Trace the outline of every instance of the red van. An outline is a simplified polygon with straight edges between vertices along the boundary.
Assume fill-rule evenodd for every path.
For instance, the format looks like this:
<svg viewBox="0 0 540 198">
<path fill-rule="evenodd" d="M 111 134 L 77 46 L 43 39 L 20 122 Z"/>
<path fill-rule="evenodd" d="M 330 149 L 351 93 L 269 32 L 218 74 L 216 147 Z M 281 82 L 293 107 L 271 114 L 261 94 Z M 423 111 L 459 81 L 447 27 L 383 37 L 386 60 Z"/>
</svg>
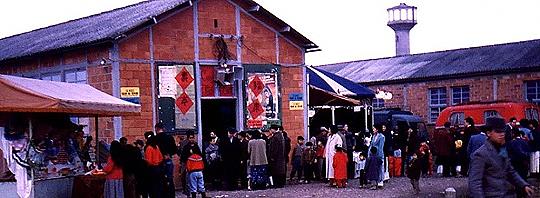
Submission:
<svg viewBox="0 0 540 198">
<path fill-rule="evenodd" d="M 462 126 L 464 125 L 464 119 L 468 117 L 472 117 L 476 126 L 480 126 L 484 125 L 486 118 L 496 116 L 504 118 L 507 122 L 510 118 L 515 117 L 518 122 L 522 118 L 539 120 L 539 107 L 535 104 L 524 102 L 513 102 L 499 101 L 497 102 L 471 102 L 445 108 L 440 114 L 436 122 L 436 128 L 443 128 L 445 122 L 450 122 L 453 126 L 457 125 Z"/>
</svg>

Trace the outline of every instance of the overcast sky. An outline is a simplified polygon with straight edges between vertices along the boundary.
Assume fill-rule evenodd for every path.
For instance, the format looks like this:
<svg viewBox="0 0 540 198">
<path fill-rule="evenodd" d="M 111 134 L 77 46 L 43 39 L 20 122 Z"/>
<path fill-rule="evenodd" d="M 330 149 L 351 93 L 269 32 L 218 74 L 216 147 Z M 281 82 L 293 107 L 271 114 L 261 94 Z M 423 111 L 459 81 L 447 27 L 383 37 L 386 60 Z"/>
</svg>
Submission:
<svg viewBox="0 0 540 198">
<path fill-rule="evenodd" d="M 386 25 L 388 19 L 386 9 L 402 2 L 418 7 L 418 23 L 411 32 L 411 53 L 419 53 L 519 41 L 535 39 L 540 39 L 540 0 L 519 0 L 515 1 L 497 0 L 428 0 L 419 1 L 403 0 L 338 0 L 334 1 L 322 0 L 254 0 L 320 46 L 323 51 L 307 54 L 306 63 L 312 65 L 385 57 L 395 55 L 393 30 Z M 141 0 L 45 0 L 6 0 L 1 3 L 0 10 L 0 38 L 78 18 L 138 2 Z"/>
</svg>

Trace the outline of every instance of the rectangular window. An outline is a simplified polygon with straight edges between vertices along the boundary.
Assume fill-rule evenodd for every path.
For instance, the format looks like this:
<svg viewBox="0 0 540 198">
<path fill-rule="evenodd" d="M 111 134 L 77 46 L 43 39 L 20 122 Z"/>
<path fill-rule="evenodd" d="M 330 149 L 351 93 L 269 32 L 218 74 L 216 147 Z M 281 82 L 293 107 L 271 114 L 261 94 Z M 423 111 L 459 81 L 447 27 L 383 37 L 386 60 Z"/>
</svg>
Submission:
<svg viewBox="0 0 540 198">
<path fill-rule="evenodd" d="M 57 72 L 59 73 L 50 73 L 42 74 L 41 76 L 41 80 L 52 81 L 61 82 L 62 80 L 62 78 L 61 73 Z"/>
<path fill-rule="evenodd" d="M 464 113 L 462 112 L 455 112 L 457 113 L 452 113 L 450 117 L 450 122 L 452 126 L 459 125 L 464 125 Z"/>
<path fill-rule="evenodd" d="M 470 91 L 469 86 L 461 86 L 459 87 L 452 87 L 452 105 L 468 102 L 470 101 Z"/>
<path fill-rule="evenodd" d="M 430 113 L 429 114 L 429 121 L 432 123 L 436 122 L 437 119 L 440 113 L 447 105 L 447 97 L 446 88 L 442 87 L 443 88 L 433 88 L 429 89 L 429 101 L 428 101 Z"/>
<path fill-rule="evenodd" d="M 65 82 L 72 83 L 87 84 L 87 74 L 86 70 L 71 70 L 65 72 Z"/>
<path fill-rule="evenodd" d="M 384 99 L 376 98 L 374 98 L 373 101 L 373 108 L 383 108 L 385 107 L 385 103 Z"/>
<path fill-rule="evenodd" d="M 538 120 L 539 118 L 539 114 L 537 110 L 533 108 L 527 108 L 526 111 L 526 119 L 533 120 Z"/>
<path fill-rule="evenodd" d="M 540 80 L 537 80 L 533 81 L 526 81 L 525 84 L 525 96 L 526 100 L 533 103 L 540 104 Z"/>
</svg>

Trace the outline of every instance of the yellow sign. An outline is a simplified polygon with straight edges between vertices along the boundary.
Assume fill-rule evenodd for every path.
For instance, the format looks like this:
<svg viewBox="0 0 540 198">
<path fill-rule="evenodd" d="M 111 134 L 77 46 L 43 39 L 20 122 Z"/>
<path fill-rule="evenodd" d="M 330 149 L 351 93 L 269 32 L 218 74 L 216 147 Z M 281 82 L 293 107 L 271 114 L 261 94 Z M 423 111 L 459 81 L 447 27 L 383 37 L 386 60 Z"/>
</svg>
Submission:
<svg viewBox="0 0 540 198">
<path fill-rule="evenodd" d="M 303 101 L 289 101 L 289 109 L 292 110 L 302 110 L 304 109 L 303 105 Z"/>
<path fill-rule="evenodd" d="M 121 87 L 121 98 L 133 98 L 140 97 L 140 91 L 139 87 Z"/>
</svg>

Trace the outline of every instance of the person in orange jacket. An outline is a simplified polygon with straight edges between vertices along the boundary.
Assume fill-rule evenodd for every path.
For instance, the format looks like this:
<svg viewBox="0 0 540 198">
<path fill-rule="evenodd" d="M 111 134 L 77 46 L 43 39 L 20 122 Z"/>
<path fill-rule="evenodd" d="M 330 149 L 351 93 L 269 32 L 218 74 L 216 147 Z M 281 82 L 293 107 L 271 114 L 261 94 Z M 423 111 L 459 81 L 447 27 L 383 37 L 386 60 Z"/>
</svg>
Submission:
<svg viewBox="0 0 540 198">
<path fill-rule="evenodd" d="M 160 165 L 163 160 L 163 156 L 162 155 L 159 147 L 156 140 L 155 136 L 151 135 L 148 139 L 147 144 L 145 150 L 145 159 L 147 163 L 149 172 L 148 175 L 151 175 L 149 183 L 150 184 L 149 189 L 150 187 L 149 193 L 150 197 L 159 197 L 163 196 L 162 188 L 164 184 L 161 176 L 162 174 L 161 170 Z"/>
<path fill-rule="evenodd" d="M 206 198 L 206 194 L 205 191 L 203 173 L 204 167 L 204 163 L 200 149 L 198 147 L 195 147 L 191 148 L 191 154 L 188 158 L 186 165 L 189 181 L 189 189 L 192 198 L 196 198 L 197 192 L 201 193 L 202 197 Z"/>
<path fill-rule="evenodd" d="M 336 182 L 338 188 L 344 188 L 346 187 L 347 177 L 347 166 L 348 160 L 347 155 L 344 151 L 344 149 L 340 146 L 342 145 L 337 145 L 335 146 L 336 152 L 333 158 L 334 178 Z"/>
</svg>

